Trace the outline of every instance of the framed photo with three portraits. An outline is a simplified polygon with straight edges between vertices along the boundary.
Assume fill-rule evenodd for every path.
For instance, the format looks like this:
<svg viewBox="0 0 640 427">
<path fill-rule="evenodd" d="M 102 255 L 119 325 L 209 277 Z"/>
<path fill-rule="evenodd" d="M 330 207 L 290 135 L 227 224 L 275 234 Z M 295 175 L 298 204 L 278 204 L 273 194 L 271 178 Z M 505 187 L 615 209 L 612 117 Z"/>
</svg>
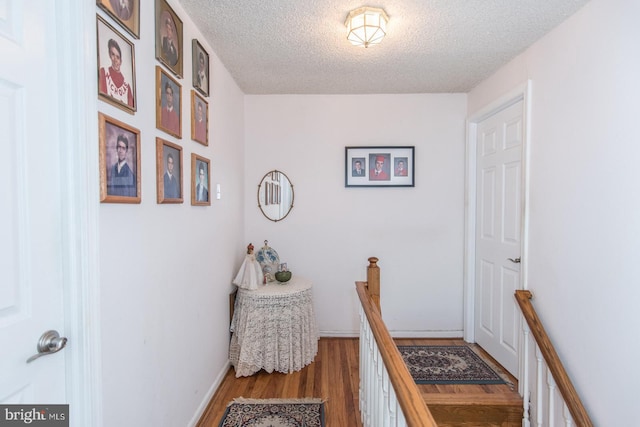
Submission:
<svg viewBox="0 0 640 427">
<path fill-rule="evenodd" d="M 415 181 L 415 146 L 364 146 L 360 147 L 345 147 L 345 187 L 415 187 Z"/>
</svg>

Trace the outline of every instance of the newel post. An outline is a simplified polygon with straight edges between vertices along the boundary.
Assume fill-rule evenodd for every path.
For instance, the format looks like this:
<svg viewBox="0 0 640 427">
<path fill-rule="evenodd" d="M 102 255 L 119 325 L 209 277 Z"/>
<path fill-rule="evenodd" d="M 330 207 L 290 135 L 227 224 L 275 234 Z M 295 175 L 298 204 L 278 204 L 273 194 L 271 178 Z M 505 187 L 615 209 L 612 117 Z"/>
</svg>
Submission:
<svg viewBox="0 0 640 427">
<path fill-rule="evenodd" d="M 377 266 L 378 258 L 376 257 L 371 257 L 367 259 L 370 263 L 367 269 L 367 286 L 369 294 L 378 310 L 381 312 L 380 301 L 380 269 L 378 265 Z"/>
</svg>

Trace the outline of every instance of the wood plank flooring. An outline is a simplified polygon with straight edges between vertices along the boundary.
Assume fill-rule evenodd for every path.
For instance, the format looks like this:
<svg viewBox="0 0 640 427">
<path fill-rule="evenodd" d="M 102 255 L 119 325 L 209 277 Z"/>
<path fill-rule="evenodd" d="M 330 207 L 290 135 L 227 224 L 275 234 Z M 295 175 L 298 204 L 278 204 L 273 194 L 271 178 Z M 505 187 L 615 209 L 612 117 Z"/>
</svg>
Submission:
<svg viewBox="0 0 640 427">
<path fill-rule="evenodd" d="M 209 404 L 197 426 L 202 427 L 217 427 L 225 411 L 227 404 L 237 397 L 254 398 L 289 398 L 318 397 L 325 400 L 326 427 L 361 427 L 360 412 L 358 407 L 359 367 L 359 342 L 357 338 L 320 338 L 318 352 L 314 362 L 300 371 L 290 374 L 260 372 L 250 377 L 235 378 L 235 371 L 231 368 Z M 517 381 L 511 377 L 515 390 L 506 385 L 418 385 L 429 407 L 435 409 L 434 416 L 439 412 L 442 419 L 452 419 L 469 416 L 468 411 L 478 411 L 480 406 L 499 407 L 507 404 L 514 405 L 522 401 L 517 392 Z M 458 345 L 464 343 L 459 339 L 396 339 L 397 345 Z M 452 410 L 443 409 L 442 403 L 456 401 L 464 409 L 458 409 L 452 414 Z M 482 423 L 467 424 L 475 426 L 507 426 L 511 423 Z M 441 426 L 456 425 L 466 425 L 461 422 L 456 424 L 438 421 Z"/>
</svg>

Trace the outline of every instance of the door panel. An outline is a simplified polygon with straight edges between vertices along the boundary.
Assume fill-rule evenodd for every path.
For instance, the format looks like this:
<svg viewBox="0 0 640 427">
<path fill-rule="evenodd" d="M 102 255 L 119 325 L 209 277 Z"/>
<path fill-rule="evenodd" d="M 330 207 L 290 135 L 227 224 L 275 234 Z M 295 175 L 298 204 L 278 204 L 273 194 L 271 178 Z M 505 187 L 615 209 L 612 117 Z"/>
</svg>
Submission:
<svg viewBox="0 0 640 427">
<path fill-rule="evenodd" d="M 476 272 L 475 333 L 476 341 L 514 375 L 518 376 L 518 354 L 519 318 L 513 292 L 521 287 L 520 264 L 509 261 L 520 257 L 522 218 L 522 156 L 523 134 L 522 113 L 523 105 L 522 100 L 498 112 L 479 123 L 477 129 L 477 165 Z"/>
<path fill-rule="evenodd" d="M 480 314 L 480 320 L 479 325 L 488 336 L 492 336 L 494 329 L 494 303 L 493 292 L 494 290 L 492 285 L 495 281 L 495 266 L 486 260 L 481 260 L 479 288 L 479 295 L 481 307 Z"/>
<path fill-rule="evenodd" d="M 65 351 L 42 357 L 29 364 L 25 361 L 37 352 L 36 347 L 41 334 L 50 329 L 56 329 L 64 336 L 61 259 L 60 152 L 57 105 L 55 12 L 54 3 L 47 0 L 7 0 L 2 2 L 4 14 L 0 26 L 0 56 L 5 59 L 0 64 L 0 126 L 3 134 L 0 145 L 5 160 L 0 168 L 0 198 L 2 205 L 0 212 L 0 270 L 2 274 L 0 290 L 0 340 L 4 347 L 0 355 L 0 403 L 66 403 L 65 380 Z"/>
</svg>

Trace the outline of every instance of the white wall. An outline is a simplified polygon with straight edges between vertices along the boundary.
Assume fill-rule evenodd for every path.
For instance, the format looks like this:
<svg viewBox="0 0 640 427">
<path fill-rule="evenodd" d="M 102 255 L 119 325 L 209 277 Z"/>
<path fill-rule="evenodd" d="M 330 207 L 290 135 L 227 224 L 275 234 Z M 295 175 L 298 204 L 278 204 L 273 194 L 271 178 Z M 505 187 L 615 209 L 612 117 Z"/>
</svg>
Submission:
<svg viewBox="0 0 640 427">
<path fill-rule="evenodd" d="M 636 328 L 640 321 L 637 303 L 640 299 L 640 264 L 636 259 L 640 251 L 640 170 L 638 163 L 640 148 L 636 124 L 640 111 L 637 96 L 640 91 L 640 55 L 638 51 L 640 2 L 628 0 L 593 0 L 563 24 L 469 93 L 469 112 L 473 113 L 517 84 L 531 78 L 533 87 L 532 104 L 530 186 L 530 242 L 527 283 L 534 295 L 533 302 L 595 424 L 605 426 L 635 425 L 636 421 L 635 396 L 640 376 L 640 343 Z"/>
<path fill-rule="evenodd" d="M 258 250 L 266 238 L 293 272 L 310 278 L 314 283 L 314 300 L 319 329 L 322 335 L 357 335 L 357 300 L 354 281 L 366 279 L 367 257 L 380 257 L 382 288 L 382 310 L 389 329 L 397 336 L 462 336 L 462 288 L 464 201 L 464 149 L 466 94 L 414 95 L 246 96 L 246 142 L 245 215 L 247 243 L 252 242 Z M 345 188 L 345 147 L 365 145 L 414 145 L 416 155 L 416 188 Z M 264 218 L 257 206 L 257 186 L 264 174 L 274 168 L 286 173 L 294 185 L 295 197 L 294 208 L 285 220 L 275 223 Z"/>
<path fill-rule="evenodd" d="M 176 2 L 170 2 L 184 24 L 185 78 L 181 79 L 183 102 L 183 138 L 179 140 L 155 128 L 155 93 L 154 2 L 141 1 L 141 40 L 130 39 L 135 43 L 138 111 L 132 116 L 101 101 L 100 110 L 141 130 L 142 204 L 104 204 L 100 205 L 100 230 L 102 339 L 105 426 L 186 426 L 208 400 L 215 384 L 227 366 L 228 334 L 228 297 L 235 268 L 242 258 L 244 196 L 243 95 L 208 45 Z M 210 54 L 211 95 L 208 99 L 210 112 L 209 147 L 190 140 L 191 42 L 196 37 Z M 156 203 L 156 135 L 183 147 L 184 204 L 162 205 Z M 211 160 L 213 189 L 220 182 L 223 193 L 222 200 L 216 200 L 212 191 L 212 207 L 197 207 L 190 204 L 190 153 L 196 153 Z"/>
</svg>

